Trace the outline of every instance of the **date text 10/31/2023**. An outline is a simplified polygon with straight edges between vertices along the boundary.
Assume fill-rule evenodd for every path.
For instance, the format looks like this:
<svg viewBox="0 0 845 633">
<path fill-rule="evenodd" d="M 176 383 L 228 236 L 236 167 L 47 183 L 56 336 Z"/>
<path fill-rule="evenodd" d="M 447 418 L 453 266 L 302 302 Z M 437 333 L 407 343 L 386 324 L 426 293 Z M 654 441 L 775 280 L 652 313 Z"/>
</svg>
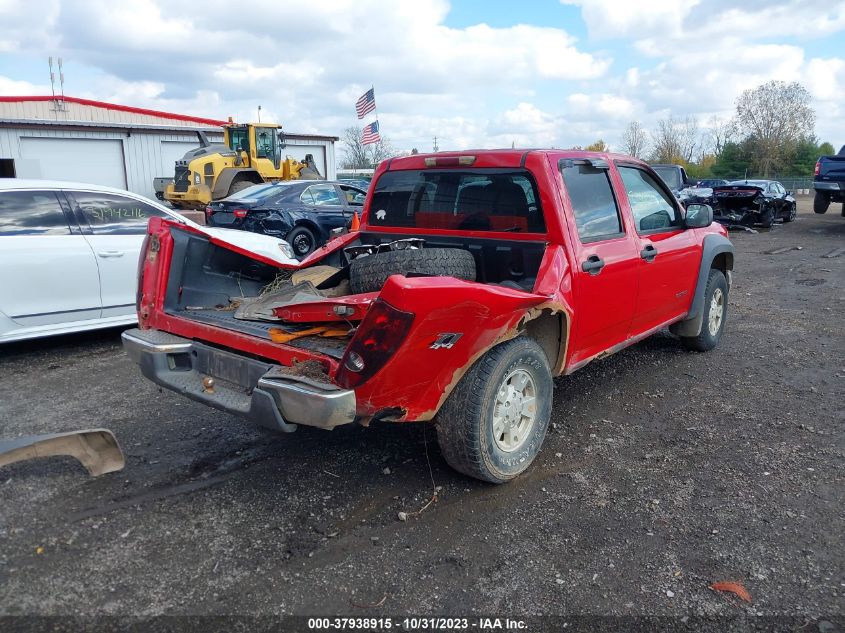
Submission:
<svg viewBox="0 0 845 633">
<path fill-rule="evenodd" d="M 309 630 L 318 631 L 341 630 L 390 630 L 394 628 L 407 631 L 423 630 L 446 631 L 464 630 L 489 631 L 509 630 L 518 631 L 526 630 L 526 624 L 523 620 L 507 618 L 489 617 L 465 618 L 422 617 L 380 618 L 360 618 L 339 617 L 335 618 L 309 618 L 307 624 Z"/>
</svg>

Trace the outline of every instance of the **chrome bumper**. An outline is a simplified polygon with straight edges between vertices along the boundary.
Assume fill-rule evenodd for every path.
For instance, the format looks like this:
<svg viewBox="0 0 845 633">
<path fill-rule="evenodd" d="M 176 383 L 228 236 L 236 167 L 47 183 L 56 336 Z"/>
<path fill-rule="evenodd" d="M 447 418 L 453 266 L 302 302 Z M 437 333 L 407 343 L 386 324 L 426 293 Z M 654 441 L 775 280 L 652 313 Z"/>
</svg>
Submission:
<svg viewBox="0 0 845 633">
<path fill-rule="evenodd" d="M 138 364 L 143 375 L 159 385 L 215 408 L 247 418 L 262 426 L 291 433 L 298 424 L 328 429 L 355 421 L 356 400 L 354 391 L 341 389 L 337 386 L 283 373 L 278 365 L 249 358 L 156 330 L 129 329 L 122 334 L 124 348 L 131 359 Z"/>
</svg>

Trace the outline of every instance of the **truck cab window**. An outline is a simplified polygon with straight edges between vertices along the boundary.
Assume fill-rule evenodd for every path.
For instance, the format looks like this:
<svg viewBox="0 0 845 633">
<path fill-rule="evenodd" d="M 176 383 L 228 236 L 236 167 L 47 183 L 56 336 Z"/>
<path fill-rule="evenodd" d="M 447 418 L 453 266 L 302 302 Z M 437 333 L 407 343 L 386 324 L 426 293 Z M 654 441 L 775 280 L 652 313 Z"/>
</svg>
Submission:
<svg viewBox="0 0 845 633">
<path fill-rule="evenodd" d="M 682 220 L 672 196 L 661 187 L 650 174 L 640 168 L 619 166 L 619 171 L 623 181 L 637 231 L 641 233 L 650 231 L 671 230 L 681 228 Z"/>
<path fill-rule="evenodd" d="M 229 128 L 229 146 L 232 151 L 236 150 L 240 148 L 248 152 L 249 141 L 248 143 L 248 127 L 238 127 L 236 128 Z"/>
<path fill-rule="evenodd" d="M 274 129 L 266 128 L 256 128 L 256 156 L 259 158 L 266 158 L 274 161 L 276 154 L 274 140 L 276 138 Z"/>
<path fill-rule="evenodd" d="M 561 172 L 568 192 L 578 233 L 582 242 L 595 241 L 621 235 L 623 231 L 617 203 L 613 193 L 606 169 L 597 169 L 588 165 L 578 164 L 562 168 Z"/>
</svg>

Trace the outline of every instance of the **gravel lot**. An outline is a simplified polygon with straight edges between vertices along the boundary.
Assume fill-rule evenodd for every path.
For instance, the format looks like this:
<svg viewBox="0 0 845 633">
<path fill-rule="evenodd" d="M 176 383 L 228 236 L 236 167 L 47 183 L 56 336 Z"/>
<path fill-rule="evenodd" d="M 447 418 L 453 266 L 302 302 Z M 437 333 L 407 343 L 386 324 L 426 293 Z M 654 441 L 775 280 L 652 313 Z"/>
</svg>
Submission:
<svg viewBox="0 0 845 633">
<path fill-rule="evenodd" d="M 814 216 L 804 201 L 797 222 L 757 234 L 731 234 L 738 251 L 727 331 L 720 348 L 708 354 L 688 353 L 668 334 L 655 337 L 557 381 L 552 428 L 540 458 L 526 476 L 498 488 L 456 475 L 441 459 L 432 427 L 417 425 L 341 428 L 331 432 L 301 428 L 293 435 L 277 436 L 252 428 L 238 419 L 161 390 L 143 379 L 123 353 L 115 330 L 0 347 L 0 434 L 4 437 L 102 426 L 114 430 L 128 458 L 125 471 L 93 479 L 68 457 L 29 461 L 0 470 L 0 614 L 347 614 L 370 617 L 403 614 L 783 615 L 835 619 L 845 614 L 843 437 L 845 380 L 845 257 L 821 257 L 845 243 L 845 221 L 834 206 L 825 216 Z M 711 582 L 740 580 L 753 596 L 751 605 L 709 588 Z M 772 255 L 765 252 L 793 245 L 802 248 Z M 436 485 L 437 501 L 416 515 L 430 498 Z"/>
</svg>

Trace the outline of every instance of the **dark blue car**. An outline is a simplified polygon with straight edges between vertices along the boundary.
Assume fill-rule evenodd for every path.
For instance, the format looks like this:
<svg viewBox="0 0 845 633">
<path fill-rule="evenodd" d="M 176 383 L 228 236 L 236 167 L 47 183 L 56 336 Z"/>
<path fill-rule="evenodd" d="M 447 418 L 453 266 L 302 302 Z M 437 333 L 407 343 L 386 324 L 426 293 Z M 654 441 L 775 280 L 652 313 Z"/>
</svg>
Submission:
<svg viewBox="0 0 845 633">
<path fill-rule="evenodd" d="M 348 226 L 355 211 L 361 212 L 366 195 L 364 189 L 341 182 L 305 180 L 258 184 L 243 190 L 225 199 L 211 203 L 206 209 L 206 221 L 209 226 L 233 228 L 280 237 L 290 243 L 297 257 L 302 259 L 328 240 L 332 230 Z"/>
</svg>

